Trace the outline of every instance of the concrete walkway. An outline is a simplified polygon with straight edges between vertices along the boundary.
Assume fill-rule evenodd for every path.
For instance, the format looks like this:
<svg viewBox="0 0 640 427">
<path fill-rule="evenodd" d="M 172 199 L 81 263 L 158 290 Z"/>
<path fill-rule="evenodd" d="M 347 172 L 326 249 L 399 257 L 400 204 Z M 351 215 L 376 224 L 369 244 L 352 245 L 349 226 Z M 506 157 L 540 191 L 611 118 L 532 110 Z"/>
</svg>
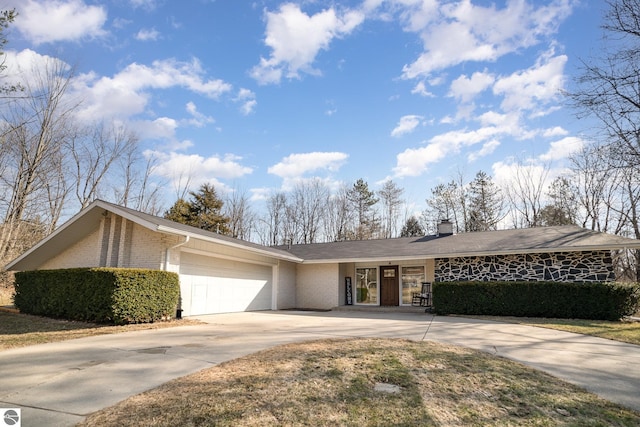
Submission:
<svg viewBox="0 0 640 427">
<path fill-rule="evenodd" d="M 454 317 L 440 317 L 422 313 L 318 312 L 281 311 L 213 315 L 198 317 L 207 324 L 93 337 L 57 343 L 46 344 L 0 352 L 0 408 L 22 408 L 22 426 L 71 426 L 89 414 L 168 381 L 232 359 L 280 344 L 329 337 L 380 337 L 428 340 L 471 347 L 522 362 L 583 387 L 610 400 L 640 411 L 640 346 L 534 327 Z"/>
</svg>

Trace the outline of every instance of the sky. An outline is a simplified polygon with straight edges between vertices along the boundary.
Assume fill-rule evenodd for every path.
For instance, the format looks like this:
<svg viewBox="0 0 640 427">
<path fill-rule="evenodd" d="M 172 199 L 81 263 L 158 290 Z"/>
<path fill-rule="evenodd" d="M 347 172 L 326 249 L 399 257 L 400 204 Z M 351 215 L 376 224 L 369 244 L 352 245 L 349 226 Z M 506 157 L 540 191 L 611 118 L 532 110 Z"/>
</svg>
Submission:
<svg viewBox="0 0 640 427">
<path fill-rule="evenodd" d="M 10 73 L 18 74 L 53 56 L 77 68 L 71 91 L 83 100 L 77 113 L 80 120 L 101 118 L 121 122 L 137 132 L 144 153 L 157 159 L 156 178 L 166 183 L 167 208 L 190 177 L 191 190 L 208 181 L 221 191 L 242 191 L 258 204 L 276 190 L 288 190 L 303 179 L 320 178 L 332 188 L 364 179 L 374 191 L 391 178 L 401 189 L 409 210 L 422 211 L 433 187 L 462 173 L 468 182 L 482 169 L 498 183 L 508 182 L 516 164 L 537 168 L 548 165 L 552 176 L 567 167 L 567 157 L 581 148 L 589 126 L 567 107 L 562 91 L 571 89 L 583 60 L 588 60 L 600 46 L 603 2 L 588 0 L 463 0 L 459 1 L 419 0 L 306 1 L 170 0 L 2 0 L 2 9 L 15 8 L 19 15 L 9 30 L 6 50 Z"/>
</svg>

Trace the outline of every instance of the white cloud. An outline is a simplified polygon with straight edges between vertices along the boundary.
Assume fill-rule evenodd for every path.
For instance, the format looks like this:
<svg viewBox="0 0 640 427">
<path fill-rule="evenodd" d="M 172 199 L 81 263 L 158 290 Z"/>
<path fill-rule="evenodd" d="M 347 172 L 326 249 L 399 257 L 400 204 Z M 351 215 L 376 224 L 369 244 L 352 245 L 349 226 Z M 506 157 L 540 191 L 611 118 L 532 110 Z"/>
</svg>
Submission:
<svg viewBox="0 0 640 427">
<path fill-rule="evenodd" d="M 207 124 L 216 122 L 214 118 L 201 113 L 197 109 L 196 104 L 190 101 L 186 104 L 185 109 L 192 117 L 188 122 L 191 125 L 198 127 L 202 127 Z"/>
<path fill-rule="evenodd" d="M 6 68 L 3 72 L 4 83 L 28 85 L 34 90 L 41 89 L 38 85 L 44 83 L 44 77 L 47 69 L 51 70 L 56 69 L 61 71 L 71 69 L 70 65 L 57 58 L 46 55 L 42 55 L 30 49 L 25 49 L 19 52 L 9 50 L 5 52 L 5 62 Z"/>
<path fill-rule="evenodd" d="M 393 137 L 399 137 L 405 134 L 410 133 L 420 124 L 423 119 L 423 117 L 416 115 L 406 115 L 401 118 L 397 126 L 392 130 L 391 135 Z"/>
<path fill-rule="evenodd" d="M 493 84 L 495 80 L 494 76 L 492 74 L 485 72 L 474 72 L 470 78 L 463 74 L 451 83 L 449 95 L 464 103 L 471 102 L 475 97 Z"/>
<path fill-rule="evenodd" d="M 28 39 L 34 44 L 51 43 L 62 41 L 75 41 L 90 38 L 103 37 L 106 33 L 103 27 L 107 18 L 106 8 L 102 6 L 88 5 L 82 0 L 49 0 L 43 1 L 27 0 L 16 5 L 19 17 L 15 22 L 15 27 Z"/>
<path fill-rule="evenodd" d="M 421 81 L 416 84 L 416 85 L 411 91 L 412 94 L 417 94 L 424 97 L 434 97 L 435 95 L 429 91 L 426 87 L 425 83 Z"/>
<path fill-rule="evenodd" d="M 142 8 L 148 10 L 152 10 L 156 8 L 157 4 L 157 0 L 129 0 L 131 4 L 134 8 Z"/>
<path fill-rule="evenodd" d="M 348 157 L 347 153 L 335 152 L 313 152 L 307 153 L 292 154 L 286 157 L 280 162 L 268 168 L 268 173 L 278 176 L 282 178 L 289 179 L 300 177 L 307 173 L 321 170 L 336 171 L 344 164 Z"/>
<path fill-rule="evenodd" d="M 339 13 L 333 8 L 327 9 L 310 16 L 301 11 L 300 7 L 292 3 L 284 3 L 277 12 L 266 12 L 266 19 L 265 44 L 272 50 L 269 59 L 261 58 L 259 64 L 254 67 L 251 72 L 252 77 L 262 84 L 278 83 L 283 78 L 299 78 L 301 72 L 319 75 L 319 71 L 314 69 L 312 65 L 319 52 L 327 49 L 332 41 L 350 33 L 364 21 L 363 13 L 348 10 L 343 13 Z"/>
<path fill-rule="evenodd" d="M 532 5 L 523 0 L 515 0 L 507 1 L 505 7 L 499 9 L 493 4 L 487 7 L 472 4 L 470 0 L 463 0 L 455 3 L 443 2 L 436 12 L 434 1 L 420 2 L 398 2 L 410 8 L 403 14 L 406 31 L 419 33 L 423 41 L 424 51 L 414 62 L 403 67 L 403 77 L 409 79 L 429 75 L 433 72 L 468 61 L 495 61 L 503 55 L 537 44 L 540 37 L 546 37 L 556 32 L 559 25 L 571 12 L 574 2 L 567 0 L 559 0 L 543 6 Z"/>
<path fill-rule="evenodd" d="M 152 29 L 141 29 L 135 36 L 136 40 L 143 41 L 155 41 L 159 39 L 160 37 L 160 33 L 154 28 L 150 28 Z"/>
<path fill-rule="evenodd" d="M 257 105 L 257 100 L 256 102 L 255 96 L 256 96 L 254 92 L 250 90 L 245 88 L 241 88 L 238 92 L 238 94 L 234 101 L 241 103 L 240 109 L 241 113 L 246 116 L 254 112 Z"/>
<path fill-rule="evenodd" d="M 546 54 L 537 59 L 535 66 L 528 69 L 514 73 L 509 76 L 497 79 L 493 89 L 494 94 L 505 96 L 500 106 L 505 111 L 512 111 L 531 110 L 540 111 L 541 106 L 558 98 L 565 82 L 564 68 L 568 58 L 564 55 L 555 56 Z"/>
<path fill-rule="evenodd" d="M 99 117 L 116 117 L 125 118 L 144 112 L 151 98 L 150 91 L 154 89 L 168 89 L 174 87 L 181 87 L 193 92 L 215 99 L 221 95 L 231 90 L 231 85 L 219 79 L 206 79 L 203 71 L 198 60 L 194 59 L 190 62 L 180 62 L 172 59 L 154 61 L 151 66 L 133 63 L 112 77 L 99 77 L 93 73 L 81 74 L 74 83 L 74 89 L 84 101 L 81 110 L 82 116 L 92 119 Z"/>
<path fill-rule="evenodd" d="M 575 153 L 581 151 L 585 144 L 585 141 L 577 137 L 566 137 L 560 140 L 552 142 L 548 151 L 544 154 L 540 156 L 540 160 L 545 161 L 550 161 L 564 159 Z"/>
<path fill-rule="evenodd" d="M 565 129 L 559 126 L 555 126 L 555 127 L 547 129 L 544 130 L 543 135 L 543 136 L 547 137 L 564 136 L 568 134 L 569 132 Z"/>
<path fill-rule="evenodd" d="M 157 161 L 153 174 L 169 180 L 175 188 L 183 188 L 188 182 L 189 188 L 195 188 L 207 182 L 213 183 L 217 187 L 224 186 L 220 180 L 227 179 L 237 179 L 252 173 L 253 169 L 239 163 L 242 158 L 229 153 L 223 156 L 215 155 L 207 157 L 196 154 L 184 154 L 173 152 L 148 151 L 144 153 L 148 157 L 154 157 Z"/>
<path fill-rule="evenodd" d="M 473 162 L 482 157 L 488 156 L 494 152 L 500 145 L 500 141 L 496 139 L 493 139 L 483 144 L 482 148 L 478 151 L 470 153 L 467 158 L 469 162 Z"/>
</svg>

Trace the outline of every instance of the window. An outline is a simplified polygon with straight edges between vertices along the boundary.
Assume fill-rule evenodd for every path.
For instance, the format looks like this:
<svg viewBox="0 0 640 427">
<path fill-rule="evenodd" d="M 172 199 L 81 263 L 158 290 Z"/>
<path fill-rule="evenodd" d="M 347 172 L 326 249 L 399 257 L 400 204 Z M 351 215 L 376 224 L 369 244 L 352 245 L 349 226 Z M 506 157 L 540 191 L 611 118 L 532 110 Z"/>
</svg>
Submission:
<svg viewBox="0 0 640 427">
<path fill-rule="evenodd" d="M 355 291 L 356 295 L 356 303 L 361 304 L 377 304 L 378 289 L 377 288 L 377 268 L 356 268 L 356 287 Z"/>
<path fill-rule="evenodd" d="M 407 266 L 402 268 L 402 304 L 412 304 L 412 293 L 421 291 L 421 285 L 425 280 L 425 266 Z"/>
</svg>

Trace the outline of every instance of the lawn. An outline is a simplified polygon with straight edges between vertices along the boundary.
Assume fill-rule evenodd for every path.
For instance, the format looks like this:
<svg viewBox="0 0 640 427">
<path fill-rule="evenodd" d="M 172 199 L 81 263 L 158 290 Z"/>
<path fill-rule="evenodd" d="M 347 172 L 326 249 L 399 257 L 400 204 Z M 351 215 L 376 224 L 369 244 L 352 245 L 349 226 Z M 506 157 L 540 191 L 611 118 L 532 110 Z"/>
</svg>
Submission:
<svg viewBox="0 0 640 427">
<path fill-rule="evenodd" d="M 576 319 L 556 319 L 512 317 L 472 316 L 489 320 L 517 323 L 525 325 L 555 329 L 592 336 L 640 345 L 640 321 L 625 320 L 616 322 L 611 321 Z"/>
<path fill-rule="evenodd" d="M 154 329 L 179 326 L 199 323 L 198 321 L 185 319 L 147 324 L 138 324 L 118 326 L 98 325 L 99 324 L 54 319 L 17 313 L 16 310 L 0 309 L 0 351 L 6 349 L 50 342 L 54 342 L 96 335 L 120 333 L 129 331 L 145 329 Z"/>
<path fill-rule="evenodd" d="M 249 426 L 487 426 L 640 426 L 640 414 L 604 400 L 577 387 L 518 363 L 470 349 L 431 342 L 373 339 L 352 339 L 348 340 L 323 340 L 280 346 L 225 363 L 167 383 L 158 388 L 130 398 L 114 406 L 92 414 L 81 426 L 163 426 L 186 425 Z"/>
</svg>

